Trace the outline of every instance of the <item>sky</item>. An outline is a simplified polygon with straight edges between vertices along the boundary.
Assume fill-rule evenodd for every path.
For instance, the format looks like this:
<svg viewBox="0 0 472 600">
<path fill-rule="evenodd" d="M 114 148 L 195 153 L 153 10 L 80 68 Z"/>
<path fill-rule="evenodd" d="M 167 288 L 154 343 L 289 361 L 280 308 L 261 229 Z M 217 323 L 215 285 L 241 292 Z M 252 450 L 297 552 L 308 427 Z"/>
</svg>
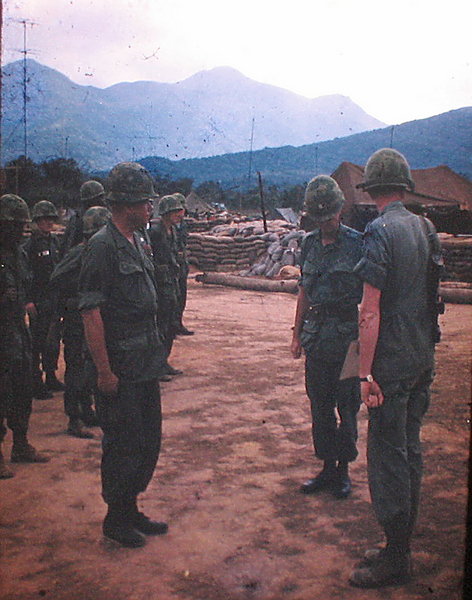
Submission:
<svg viewBox="0 0 472 600">
<path fill-rule="evenodd" d="M 25 31 L 27 56 L 64 74 L 76 83 L 103 88 L 124 81 L 148 80 L 171 83 L 183 80 L 197 72 L 220 66 L 231 66 L 253 80 L 277 86 L 309 98 L 332 94 L 348 96 L 369 114 L 390 125 L 427 117 L 472 104 L 472 2 L 465 0 L 383 0 L 291 0 L 284 2 L 268 0 L 83 0 L 3 0 L 2 64 L 23 58 Z"/>
</svg>

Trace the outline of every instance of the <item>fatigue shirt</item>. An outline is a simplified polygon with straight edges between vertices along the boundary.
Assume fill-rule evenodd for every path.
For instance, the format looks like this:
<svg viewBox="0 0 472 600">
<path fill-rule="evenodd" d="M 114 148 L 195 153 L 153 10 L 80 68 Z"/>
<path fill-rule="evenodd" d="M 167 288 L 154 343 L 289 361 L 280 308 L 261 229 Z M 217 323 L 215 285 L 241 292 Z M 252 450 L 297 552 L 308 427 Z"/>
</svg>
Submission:
<svg viewBox="0 0 472 600">
<path fill-rule="evenodd" d="M 63 235 L 63 237 L 60 249 L 60 258 L 64 257 L 69 250 L 84 241 L 83 230 L 83 220 L 81 215 L 76 212 L 70 217 Z"/>
<path fill-rule="evenodd" d="M 335 242 L 323 246 L 321 239 L 321 233 L 318 229 L 308 234 L 303 240 L 301 250 L 301 277 L 299 283 L 303 288 L 311 306 L 320 310 L 319 317 L 313 318 L 309 316 L 304 322 L 301 335 L 301 340 L 303 347 L 326 361 L 340 361 L 344 359 L 349 343 L 357 338 L 358 332 L 357 306 L 362 297 L 362 281 L 354 274 L 353 269 L 362 256 L 362 237 L 360 233 L 346 226 L 341 223 Z"/>
<path fill-rule="evenodd" d="M 396 381 L 422 372 L 433 367 L 434 355 L 434 341 L 428 307 L 427 276 L 428 262 L 430 250 L 428 238 L 423 228 L 420 217 L 411 213 L 398 200 L 386 206 L 380 213 L 378 217 L 367 226 L 364 236 L 363 256 L 354 271 L 366 282 L 381 291 L 380 306 L 380 330 L 372 370 L 373 377 L 379 382 Z"/>
<path fill-rule="evenodd" d="M 55 234 L 43 235 L 38 232 L 33 232 L 23 247 L 27 255 L 32 277 L 30 294 L 27 300 L 33 302 L 37 305 L 44 305 L 49 308 L 51 301 L 49 285 L 49 279 L 59 259 L 59 240 Z"/>
<path fill-rule="evenodd" d="M 0 248 L 0 366 L 2 370 L 9 368 L 16 364 L 22 364 L 23 360 L 31 361 L 31 339 L 25 321 L 26 291 L 29 285 L 30 278 L 26 256 L 22 248 L 16 246 L 12 248 Z"/>
<path fill-rule="evenodd" d="M 78 298 L 79 278 L 82 265 L 82 260 L 84 248 L 84 244 L 79 244 L 68 251 L 61 261 L 57 264 L 50 278 L 50 288 L 55 300 L 55 304 L 54 309 L 57 316 L 63 316 L 67 319 L 68 325 L 72 326 L 76 328 L 78 337 L 82 334 L 82 322 L 80 314 L 78 310 Z"/>
<path fill-rule="evenodd" d="M 162 356 L 162 347 L 158 336 L 156 316 L 157 312 L 157 296 L 152 262 L 145 254 L 137 234 L 133 234 L 137 245 L 133 246 L 120 232 L 111 221 L 90 239 L 84 252 L 79 284 L 79 311 L 85 311 L 99 307 L 105 330 L 105 340 L 111 368 L 118 378 L 136 382 L 155 379 Z"/>
<path fill-rule="evenodd" d="M 179 290 L 178 281 L 180 270 L 180 265 L 178 259 L 178 254 L 179 250 L 176 230 L 172 225 L 170 236 L 167 232 L 165 227 L 162 222 L 159 222 L 148 231 L 149 239 L 151 243 L 156 279 L 158 286 L 159 293 L 167 300 L 177 301 Z"/>
</svg>

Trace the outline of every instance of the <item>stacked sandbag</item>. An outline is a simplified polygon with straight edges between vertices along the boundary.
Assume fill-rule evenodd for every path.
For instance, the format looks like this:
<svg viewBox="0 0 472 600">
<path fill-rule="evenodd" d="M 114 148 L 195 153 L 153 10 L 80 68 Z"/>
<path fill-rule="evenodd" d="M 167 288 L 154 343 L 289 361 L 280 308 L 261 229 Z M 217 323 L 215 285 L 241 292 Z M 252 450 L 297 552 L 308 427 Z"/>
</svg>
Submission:
<svg viewBox="0 0 472 600">
<path fill-rule="evenodd" d="M 291 234 L 295 226 L 282 220 L 276 220 L 267 222 L 268 229 L 265 233 L 262 221 L 243 222 L 233 221 L 229 223 L 216 225 L 207 233 L 191 232 L 188 237 L 187 246 L 189 263 L 201 270 L 206 271 L 230 272 L 235 271 L 248 271 L 254 264 L 259 262 L 266 255 L 268 247 L 275 243 L 279 243 L 280 238 Z M 292 258 L 288 256 L 284 259 L 292 263 Z M 295 250 L 291 249 L 290 254 Z"/>
<path fill-rule="evenodd" d="M 472 283 L 472 236 L 460 236 L 456 237 L 449 234 L 440 234 L 445 266 L 445 275 L 444 279 L 448 281 L 452 281 Z"/>
<path fill-rule="evenodd" d="M 299 267 L 300 263 L 300 245 L 306 233 L 302 230 L 294 230 L 288 233 L 286 232 L 279 235 L 276 240 L 272 238 L 266 252 L 262 258 L 249 269 L 240 273 L 240 275 L 266 277 L 270 279 L 281 278 L 284 274 L 283 268 L 288 267 Z M 295 271 L 291 271 L 291 279 Z"/>
</svg>

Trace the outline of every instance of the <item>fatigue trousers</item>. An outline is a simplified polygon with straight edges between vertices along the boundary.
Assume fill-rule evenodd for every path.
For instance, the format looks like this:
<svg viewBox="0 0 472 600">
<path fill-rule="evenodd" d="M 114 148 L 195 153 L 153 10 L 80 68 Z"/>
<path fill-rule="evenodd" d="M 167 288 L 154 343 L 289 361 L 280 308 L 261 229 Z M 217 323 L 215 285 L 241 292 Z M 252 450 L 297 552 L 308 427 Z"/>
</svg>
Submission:
<svg viewBox="0 0 472 600">
<path fill-rule="evenodd" d="M 22 361 L 21 359 L 0 366 L 1 371 L 2 387 L 0 395 L 0 443 L 3 442 L 7 432 L 6 424 L 13 433 L 13 441 L 14 445 L 22 445 L 26 443 L 30 416 L 32 411 L 32 403 L 33 399 L 32 392 L 31 365 L 29 358 L 25 357 Z"/>
<path fill-rule="evenodd" d="M 413 530 L 417 516 L 423 468 L 420 435 L 420 430 L 423 418 L 430 404 L 430 387 L 433 377 L 433 370 L 427 370 L 417 376 L 394 382 L 378 382 L 383 392 L 385 398 L 382 406 L 369 409 L 369 420 L 367 450 L 369 484 L 373 507 L 379 522 L 383 526 L 398 520 L 406 519 L 406 526 L 410 537 Z"/>
<path fill-rule="evenodd" d="M 43 371 L 49 374 L 53 374 L 57 368 L 57 364 L 60 350 L 60 340 L 59 335 L 54 336 L 50 341 L 47 337 L 52 319 L 52 314 L 50 310 L 42 308 L 40 305 L 37 309 L 37 316 L 32 319 L 30 328 L 32 341 L 32 370 L 33 382 L 36 387 L 41 383 Z"/>
<path fill-rule="evenodd" d="M 98 405 L 100 425 L 103 430 L 101 472 L 103 500 L 109 505 L 115 507 L 128 506 L 141 492 L 145 491 L 152 477 L 160 453 L 162 420 L 160 393 L 158 379 L 142 382 L 135 382 L 120 380 L 117 396 L 100 396 L 100 401 Z"/>
<path fill-rule="evenodd" d="M 340 461 L 347 462 L 354 461 L 357 456 L 357 415 L 360 405 L 360 392 L 358 378 L 352 378 L 340 381 L 339 376 L 341 372 L 343 362 L 329 362 L 321 360 L 311 352 L 307 351 L 305 377 L 307 394 L 311 402 L 312 422 L 312 432 L 315 451 L 315 455 L 322 460 L 331 462 Z"/>
<path fill-rule="evenodd" d="M 64 393 L 64 409 L 67 416 L 73 420 L 78 419 L 85 413 L 90 412 L 92 407 L 92 399 L 91 390 L 86 377 L 84 349 L 84 336 L 80 327 L 74 331 L 67 323 L 65 324 L 63 341 L 64 345 L 64 358 L 66 367 L 64 377 L 65 388 Z"/>
</svg>

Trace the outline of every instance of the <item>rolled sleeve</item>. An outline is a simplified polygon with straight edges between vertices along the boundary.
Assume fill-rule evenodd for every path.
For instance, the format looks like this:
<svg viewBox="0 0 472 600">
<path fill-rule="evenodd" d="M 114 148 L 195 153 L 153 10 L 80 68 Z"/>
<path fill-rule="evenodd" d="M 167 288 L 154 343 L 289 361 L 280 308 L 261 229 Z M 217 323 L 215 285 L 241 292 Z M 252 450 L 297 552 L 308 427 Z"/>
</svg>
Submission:
<svg viewBox="0 0 472 600">
<path fill-rule="evenodd" d="M 354 272 L 365 282 L 380 290 L 385 289 L 389 272 L 390 254 L 388 250 L 388 243 L 385 231 L 379 219 L 368 225 L 364 234 L 363 247 L 363 256 L 354 268 Z"/>
<path fill-rule="evenodd" d="M 363 257 L 354 268 L 354 273 L 360 277 L 363 281 L 380 290 L 384 288 L 387 275 L 386 271 L 379 265 L 365 257 Z"/>
<path fill-rule="evenodd" d="M 78 308 L 80 312 L 94 309 L 99 307 L 105 303 L 107 299 L 106 291 L 107 287 L 108 275 L 110 271 L 108 263 L 106 259 L 106 248 L 104 244 L 97 243 L 93 244 L 93 239 L 90 244 L 86 249 L 84 253 L 82 267 L 79 282 L 79 299 Z"/>
</svg>

